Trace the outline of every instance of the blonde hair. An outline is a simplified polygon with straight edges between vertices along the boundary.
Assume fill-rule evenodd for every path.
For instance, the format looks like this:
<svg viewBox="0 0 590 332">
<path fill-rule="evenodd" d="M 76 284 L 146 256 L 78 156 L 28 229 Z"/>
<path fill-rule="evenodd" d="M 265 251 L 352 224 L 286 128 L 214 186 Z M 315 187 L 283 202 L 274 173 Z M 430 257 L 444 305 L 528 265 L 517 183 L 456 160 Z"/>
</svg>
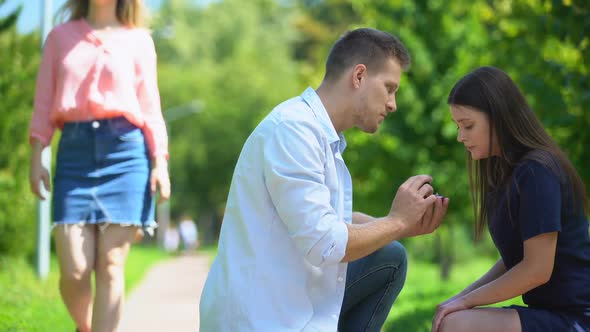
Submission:
<svg viewBox="0 0 590 332">
<path fill-rule="evenodd" d="M 148 23 L 148 13 L 143 0 L 117 0 L 116 7 L 116 17 L 121 24 L 132 27 L 146 27 Z M 89 0 L 67 0 L 60 9 L 57 16 L 58 21 L 63 22 L 76 20 L 87 17 L 89 10 Z"/>
</svg>

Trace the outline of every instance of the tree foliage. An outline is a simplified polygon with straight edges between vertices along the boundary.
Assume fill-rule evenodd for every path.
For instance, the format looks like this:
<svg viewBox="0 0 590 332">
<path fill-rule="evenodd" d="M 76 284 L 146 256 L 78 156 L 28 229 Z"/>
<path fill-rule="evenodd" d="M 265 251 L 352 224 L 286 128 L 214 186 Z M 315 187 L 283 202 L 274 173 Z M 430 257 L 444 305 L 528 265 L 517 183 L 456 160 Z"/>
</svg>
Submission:
<svg viewBox="0 0 590 332">
<path fill-rule="evenodd" d="M 17 33 L 15 26 L 16 19 L 20 11 L 20 8 L 0 20 L 0 97 L 2 108 L 0 115 L 0 169 L 0 255 L 26 255 L 31 253 L 34 245 L 35 235 L 35 210 L 34 199 L 29 189 L 28 180 L 28 169 L 30 150 L 28 143 L 28 125 L 31 113 L 37 67 L 39 59 L 39 38 L 35 35 L 21 35 Z"/>
<path fill-rule="evenodd" d="M 173 214 L 187 212 L 212 218 L 200 218 L 201 228 L 215 239 L 228 192 L 233 170 L 243 143 L 258 121 L 282 100 L 297 94 L 297 68 L 289 53 L 294 36 L 289 24 L 289 13 L 273 1 L 266 0 L 248 1 L 229 0 L 221 2 L 215 2 L 203 7 L 195 6 L 186 1 L 170 1 L 164 5 L 156 20 L 155 33 L 159 56 L 159 69 L 160 89 L 165 109 L 197 100 L 203 105 L 202 112 L 169 124 L 171 140 L 171 175 L 174 194 L 172 202 Z"/>
<path fill-rule="evenodd" d="M 590 106 L 589 58 L 590 4 L 582 0 L 481 0 L 465 1 L 422 0 L 410 1 L 370 0 L 305 0 L 291 1 L 257 0 L 248 1 L 228 0 L 197 3 L 189 0 L 169 0 L 155 13 L 154 36 L 159 58 L 159 84 L 164 112 L 198 100 L 202 111 L 169 123 L 171 154 L 170 165 L 173 188 L 172 205 L 173 216 L 187 212 L 206 219 L 199 221 L 209 240 L 217 235 L 233 170 L 243 143 L 258 121 L 280 102 L 298 94 L 307 86 L 317 87 L 323 76 L 325 58 L 332 44 L 344 30 L 369 25 L 398 35 L 409 49 L 413 59 L 412 67 L 404 77 L 397 98 L 398 112 L 390 116 L 376 135 L 369 135 L 353 130 L 345 134 L 349 143 L 345 156 L 354 180 L 354 208 L 375 215 L 386 214 L 396 189 L 408 176 L 420 173 L 433 174 L 435 190 L 451 198 L 451 208 L 443 226 L 435 235 L 405 241 L 412 253 L 443 263 L 474 253 L 460 248 L 471 244 L 472 215 L 462 146 L 456 142 L 456 127 L 451 121 L 446 100 L 449 90 L 460 77 L 478 66 L 493 65 L 504 69 L 515 79 L 550 133 L 569 155 L 588 186 L 590 182 L 590 160 L 586 147 L 590 141 L 590 115 L 586 111 Z M 14 14 L 0 19 L 0 27 L 9 26 L 0 33 L 0 95 L 4 109 L 0 117 L 0 254 L 16 247 L 4 238 L 32 248 L 34 205 L 27 184 L 28 157 L 27 128 L 31 110 L 35 74 L 38 63 L 38 36 L 17 34 L 14 27 Z M 493 252 L 488 244 L 476 250 Z"/>
<path fill-rule="evenodd" d="M 508 0 L 480 1 L 447 1 L 437 0 L 397 1 L 340 1 L 336 0 L 316 1 L 299 1 L 304 16 L 299 22 L 314 22 L 297 27 L 311 40 L 321 40 L 320 44 L 307 43 L 295 54 L 304 54 L 313 72 L 323 70 L 316 54 L 327 52 L 323 42 L 335 40 L 344 30 L 362 26 L 370 26 L 398 35 L 412 54 L 412 66 L 403 79 L 398 95 L 398 112 L 389 117 L 378 134 L 371 136 L 355 131 L 348 133 L 349 147 L 345 156 L 353 177 L 355 193 L 355 208 L 377 215 L 386 213 L 396 188 L 409 176 L 421 173 L 432 174 L 434 190 L 452 198 L 447 218 L 435 236 L 418 238 L 407 241 L 413 253 L 438 260 L 443 268 L 443 275 L 448 274 L 449 261 L 468 253 L 456 247 L 468 245 L 472 216 L 462 145 L 456 142 L 456 127 L 451 121 L 446 102 L 448 92 L 458 79 L 480 65 L 492 65 L 504 69 L 515 79 L 550 133 L 570 156 L 588 186 L 590 182 L 590 159 L 584 149 L 590 141 L 586 128 L 590 125 L 590 116 L 584 110 L 589 106 L 588 52 L 590 40 L 584 31 L 589 31 L 590 15 L 588 1 L 512 1 Z M 489 243 L 480 250 L 493 251 Z M 344 19 L 335 20 L 334 15 L 341 17 L 345 13 Z"/>
</svg>

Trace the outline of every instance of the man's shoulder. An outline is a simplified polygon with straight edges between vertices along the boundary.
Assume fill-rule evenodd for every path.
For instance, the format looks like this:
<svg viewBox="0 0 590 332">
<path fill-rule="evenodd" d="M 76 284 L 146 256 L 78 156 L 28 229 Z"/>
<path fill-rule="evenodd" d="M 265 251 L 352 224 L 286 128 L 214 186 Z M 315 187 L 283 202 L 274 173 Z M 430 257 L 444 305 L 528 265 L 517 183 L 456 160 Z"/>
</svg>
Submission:
<svg viewBox="0 0 590 332">
<path fill-rule="evenodd" d="M 309 106 L 304 100 L 301 96 L 296 96 L 281 103 L 274 108 L 271 113 L 275 115 L 279 121 L 308 121 L 314 119 L 314 114 L 312 110 Z"/>
<path fill-rule="evenodd" d="M 258 125 L 252 133 L 250 139 L 257 142 L 272 142 L 278 139 L 285 140 L 294 140 L 305 141 L 309 143 L 314 142 L 320 144 L 327 139 L 320 122 L 317 118 L 314 112 L 301 96 L 298 96 L 287 100 L 276 106 Z"/>
<path fill-rule="evenodd" d="M 314 131 L 320 128 L 319 122 L 310 106 L 305 102 L 301 96 L 297 96 L 287 100 L 276 106 L 263 121 L 269 123 L 267 124 L 274 128 L 308 128 Z"/>
</svg>

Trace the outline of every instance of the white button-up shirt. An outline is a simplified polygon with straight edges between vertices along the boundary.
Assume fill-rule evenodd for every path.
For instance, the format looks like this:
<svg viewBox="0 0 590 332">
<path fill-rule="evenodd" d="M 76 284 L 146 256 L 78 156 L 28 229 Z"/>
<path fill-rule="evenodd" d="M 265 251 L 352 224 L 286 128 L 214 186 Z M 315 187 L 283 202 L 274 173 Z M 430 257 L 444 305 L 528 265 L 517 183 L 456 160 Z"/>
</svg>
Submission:
<svg viewBox="0 0 590 332">
<path fill-rule="evenodd" d="M 347 223 L 352 222 L 352 190 L 351 177 L 341 155 L 347 143 L 342 134 L 336 133 L 328 114 L 315 91 L 309 87 L 301 96 L 289 100 L 276 107 L 256 128 L 245 143 L 234 172 L 219 241 L 218 254 L 209 273 L 203 292 L 200 307 L 201 332 L 225 331 L 229 332 L 244 331 L 268 332 L 297 331 L 336 331 L 345 288 L 347 264 L 342 262 L 348 239 Z"/>
</svg>

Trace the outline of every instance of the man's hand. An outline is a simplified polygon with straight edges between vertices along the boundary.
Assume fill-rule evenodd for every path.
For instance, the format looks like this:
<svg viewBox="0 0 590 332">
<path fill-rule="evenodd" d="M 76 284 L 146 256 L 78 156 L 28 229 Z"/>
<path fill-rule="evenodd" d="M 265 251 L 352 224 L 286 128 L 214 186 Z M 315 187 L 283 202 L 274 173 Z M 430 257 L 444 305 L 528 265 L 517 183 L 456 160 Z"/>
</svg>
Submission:
<svg viewBox="0 0 590 332">
<path fill-rule="evenodd" d="M 437 196 L 433 195 L 433 189 L 430 183 L 433 179 L 427 175 L 419 175 L 408 178 L 399 188 L 393 201 L 389 214 L 389 216 L 399 219 L 402 224 L 404 237 L 408 237 L 432 233 L 440 224 L 447 211 L 449 199 L 445 197 Z"/>
<path fill-rule="evenodd" d="M 427 208 L 425 213 L 421 220 L 418 231 L 416 235 L 429 234 L 435 231 L 440 225 L 446 213 L 448 206 L 449 202 L 448 198 L 442 196 L 434 195 L 436 198 L 435 202 L 432 205 L 432 207 Z"/>
</svg>

